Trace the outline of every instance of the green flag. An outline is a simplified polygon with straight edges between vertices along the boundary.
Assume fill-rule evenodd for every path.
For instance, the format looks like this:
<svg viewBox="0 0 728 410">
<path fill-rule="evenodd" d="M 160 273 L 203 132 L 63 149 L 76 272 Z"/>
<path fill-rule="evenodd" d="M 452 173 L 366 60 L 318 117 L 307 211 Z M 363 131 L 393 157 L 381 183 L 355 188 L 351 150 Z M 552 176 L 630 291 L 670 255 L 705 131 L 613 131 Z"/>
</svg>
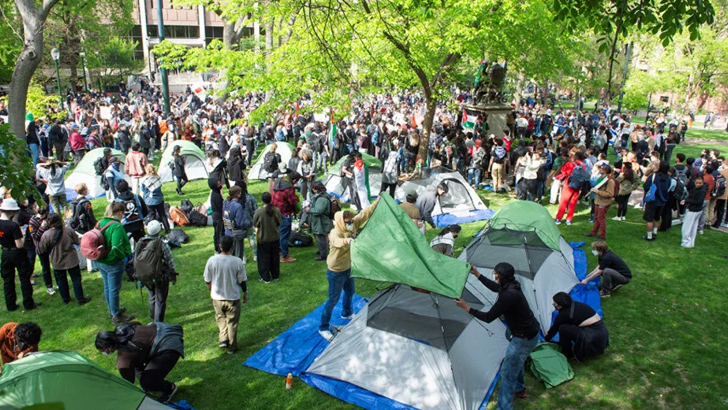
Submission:
<svg viewBox="0 0 728 410">
<path fill-rule="evenodd" d="M 337 134 L 337 128 L 336 123 L 332 121 L 330 133 L 329 138 L 331 143 L 332 142 L 333 142 Z"/>
<path fill-rule="evenodd" d="M 378 281 L 400 283 L 453 298 L 460 298 L 470 270 L 470 265 L 439 253 L 431 249 L 425 237 L 401 208 L 387 193 L 383 193 L 374 212 L 362 231 L 351 246 L 352 276 Z"/>
</svg>

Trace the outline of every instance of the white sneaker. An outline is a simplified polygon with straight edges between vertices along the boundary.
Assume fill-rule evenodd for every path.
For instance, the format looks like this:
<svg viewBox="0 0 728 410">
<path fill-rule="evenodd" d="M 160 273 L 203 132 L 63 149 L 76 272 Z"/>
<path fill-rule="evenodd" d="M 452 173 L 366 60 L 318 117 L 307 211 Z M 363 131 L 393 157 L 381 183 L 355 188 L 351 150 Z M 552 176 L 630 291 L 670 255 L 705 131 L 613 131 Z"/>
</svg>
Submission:
<svg viewBox="0 0 728 410">
<path fill-rule="evenodd" d="M 56 293 L 56 291 L 51 287 L 46 289 L 48 294 L 51 295 L 55 295 Z"/>
<path fill-rule="evenodd" d="M 702 235 L 704 233 L 703 230 L 699 230 L 698 233 L 698 234 Z"/>
<path fill-rule="evenodd" d="M 329 330 L 319 330 L 318 332 L 326 341 L 330 342 L 333 340 L 334 336 Z"/>
<path fill-rule="evenodd" d="M 625 215 L 624 217 L 623 215 L 621 218 L 622 221 L 625 221 L 626 219 Z"/>
<path fill-rule="evenodd" d="M 728 228 L 728 223 L 724 223 L 719 226 L 723 228 Z"/>
<path fill-rule="evenodd" d="M 567 226 L 571 226 L 572 224 L 572 222 L 568 220 L 566 220 L 565 223 Z"/>
<path fill-rule="evenodd" d="M 253 259 L 255 263 L 256 261 L 257 263 L 257 255 L 254 255 Z"/>
<path fill-rule="evenodd" d="M 622 217 L 618 216 L 614 216 L 616 217 L 612 218 L 612 220 L 617 221 L 621 221 L 622 219 Z"/>
<path fill-rule="evenodd" d="M 557 219 L 556 218 L 555 223 L 556 225 L 560 225 L 561 224 L 561 220 Z"/>
<path fill-rule="evenodd" d="M 350 320 L 352 319 L 354 315 L 352 314 L 351 314 L 347 316 L 346 316 L 342 314 L 340 317 L 342 317 L 340 318 L 346 320 Z"/>
</svg>

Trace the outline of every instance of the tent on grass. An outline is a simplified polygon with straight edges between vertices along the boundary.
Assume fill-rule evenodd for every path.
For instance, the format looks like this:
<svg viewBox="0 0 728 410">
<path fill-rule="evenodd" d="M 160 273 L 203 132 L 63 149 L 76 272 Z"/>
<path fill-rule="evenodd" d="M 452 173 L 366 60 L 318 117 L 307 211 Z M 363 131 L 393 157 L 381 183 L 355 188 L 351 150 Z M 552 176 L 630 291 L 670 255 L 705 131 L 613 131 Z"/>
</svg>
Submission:
<svg viewBox="0 0 728 410">
<path fill-rule="evenodd" d="M 87 197 L 95 198 L 104 195 L 105 191 L 101 183 L 101 177 L 96 175 L 94 164 L 99 157 L 103 156 L 103 152 L 105 148 L 96 148 L 86 153 L 82 159 L 67 178 L 64 184 L 69 195 L 68 200 L 72 200 L 76 195 L 73 187 L 79 183 L 85 183 L 89 191 Z M 120 159 L 120 169 L 123 173 L 126 156 L 120 151 L 112 149 L 112 155 Z M 130 181 L 129 176 L 125 176 L 125 180 Z"/>
<path fill-rule="evenodd" d="M 169 165 L 173 160 L 173 150 L 176 145 L 181 147 L 180 155 L 186 159 L 185 170 L 188 180 L 207 179 L 211 170 L 208 170 L 209 165 L 203 151 L 196 145 L 189 141 L 181 140 L 177 140 L 167 146 L 163 153 L 159 168 L 158 173 L 163 183 L 174 181 L 172 170 Z"/>
<path fill-rule="evenodd" d="M 0 380 L 0 407 L 25 408 L 31 406 L 45 405 L 53 409 L 135 410 L 168 410 L 170 408 L 150 398 L 139 388 L 116 375 L 112 374 L 76 352 L 70 351 L 52 351 L 35 353 L 14 362 L 5 365 Z"/>
<path fill-rule="evenodd" d="M 385 194 L 368 222 L 352 246 L 352 276 L 396 283 L 376 294 L 308 368 L 305 372 L 349 383 L 379 395 L 418 409 L 476 410 L 489 398 L 508 345 L 505 325 L 499 320 L 489 323 L 481 322 L 456 306 L 452 298 L 460 297 L 477 310 L 490 310 L 498 296 L 467 272 L 471 263 L 483 274 L 492 278 L 492 270 L 497 262 L 509 261 L 516 267 L 517 277 L 544 333 L 548 330 L 554 310 L 550 298 L 558 291 L 569 292 L 578 281 L 574 271 L 572 249 L 561 237 L 547 211 L 538 204 L 522 201 L 507 205 L 468 247 L 458 263 L 446 257 L 442 260 L 430 254 L 431 249 L 422 247 L 426 240 L 396 204 Z"/>
<path fill-rule="evenodd" d="M 579 281 L 575 274 L 573 248 L 561 235 L 550 214 L 542 205 L 528 201 L 515 201 L 504 206 L 489 222 L 488 226 L 476 236 L 459 257 L 461 261 L 472 264 L 482 273 L 490 277 L 496 264 L 506 260 L 514 266 L 518 282 L 545 334 L 551 325 L 553 312 L 552 297 L 558 292 L 569 292 Z"/>
<path fill-rule="evenodd" d="M 248 175 L 248 179 L 254 179 L 265 180 L 268 176 L 268 172 L 263 169 L 263 161 L 266 153 L 269 153 L 271 145 L 267 145 L 263 151 L 254 162 Z M 276 142 L 277 147 L 276 152 L 281 155 L 281 160 L 287 164 L 291 158 L 295 148 L 294 146 L 286 142 L 280 142 Z"/>
<path fill-rule="evenodd" d="M 327 173 L 323 181 L 328 193 L 337 197 L 342 201 L 349 202 L 350 200 L 348 187 L 343 177 L 341 177 L 341 169 L 347 158 L 345 157 L 329 168 Z M 372 195 L 375 197 L 379 190 L 382 178 L 381 174 L 382 170 L 382 164 L 380 160 L 373 156 L 366 154 L 362 154 L 362 158 L 365 164 L 368 168 L 369 184 Z"/>
<path fill-rule="evenodd" d="M 422 179 L 412 179 L 404 182 L 396 189 L 395 198 L 401 202 L 406 201 L 406 194 L 410 189 L 415 191 L 422 196 L 428 189 L 433 190 L 441 183 L 445 184 L 448 188 L 448 193 L 439 197 L 432 215 L 435 223 L 439 228 L 458 223 L 465 223 L 488 219 L 495 213 L 487 208 L 475 191 L 458 172 L 442 167 L 424 169 Z"/>
<path fill-rule="evenodd" d="M 401 403 L 420 409 L 477 410 L 491 390 L 509 342 L 505 338 L 505 327 L 499 320 L 489 324 L 480 322 L 454 304 L 453 298 L 462 297 L 476 309 L 489 308 L 495 299 L 484 296 L 469 278 L 470 265 L 433 251 L 425 238 L 395 201 L 385 193 L 367 224 L 352 245 L 352 276 L 396 283 L 379 292 L 336 337 L 328 347 L 308 368 L 306 372 L 346 382 Z"/>
</svg>

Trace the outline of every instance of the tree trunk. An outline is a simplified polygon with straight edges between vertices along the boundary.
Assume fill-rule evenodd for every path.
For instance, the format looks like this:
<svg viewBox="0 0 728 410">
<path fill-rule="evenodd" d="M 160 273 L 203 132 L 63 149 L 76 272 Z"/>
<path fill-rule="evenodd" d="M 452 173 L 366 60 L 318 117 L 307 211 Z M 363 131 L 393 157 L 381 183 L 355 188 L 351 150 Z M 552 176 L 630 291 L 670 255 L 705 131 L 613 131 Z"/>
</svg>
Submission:
<svg viewBox="0 0 728 410">
<path fill-rule="evenodd" d="M 436 100 L 430 95 L 425 98 L 427 108 L 425 113 L 423 125 L 423 130 L 418 149 L 418 162 L 423 168 L 427 158 L 429 147 L 430 133 L 431 135 L 436 109 Z M 427 96 L 430 93 L 426 93 Z"/>
<path fill-rule="evenodd" d="M 231 50 L 236 49 L 239 42 L 239 37 L 235 29 L 235 22 L 229 22 L 225 21 L 223 29 L 223 41 L 226 46 Z"/>
<path fill-rule="evenodd" d="M 10 129 L 17 138 L 24 139 L 25 135 L 26 100 L 30 82 L 34 72 L 39 65 L 43 54 L 43 27 L 42 22 L 37 21 L 27 21 L 24 19 L 24 46 L 18 57 L 12 76 L 8 101 L 8 106 Z"/>
<path fill-rule="evenodd" d="M 265 45 L 266 57 L 269 57 L 272 52 L 273 48 L 273 20 L 272 20 L 265 24 Z"/>
</svg>

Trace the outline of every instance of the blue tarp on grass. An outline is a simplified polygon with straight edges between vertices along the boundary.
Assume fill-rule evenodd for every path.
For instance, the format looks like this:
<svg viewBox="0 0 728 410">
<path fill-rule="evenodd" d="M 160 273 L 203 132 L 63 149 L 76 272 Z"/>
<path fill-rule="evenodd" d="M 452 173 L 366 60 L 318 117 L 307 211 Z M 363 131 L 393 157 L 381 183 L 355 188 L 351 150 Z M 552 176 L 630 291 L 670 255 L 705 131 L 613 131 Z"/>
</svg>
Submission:
<svg viewBox="0 0 728 410">
<path fill-rule="evenodd" d="M 317 333 L 323 306 L 321 305 L 285 331 L 274 340 L 246 360 L 243 364 L 250 367 L 285 377 L 289 372 L 308 384 L 342 400 L 366 409 L 375 410 L 393 409 L 398 410 L 417 410 L 412 407 L 379 395 L 349 383 L 314 374 L 304 373 L 311 364 L 326 348 L 329 344 Z M 601 315 L 600 299 L 596 283 L 592 282 L 586 286 L 576 285 L 570 294 L 574 300 L 589 304 L 593 308 Z M 587 266 L 586 254 L 579 248 L 585 244 L 581 243 L 571 243 L 573 249 L 575 270 L 578 278 L 582 279 L 586 276 Z M 330 324 L 338 326 L 349 322 L 340 318 L 342 306 L 340 302 L 335 306 Z M 353 299 L 354 312 L 358 313 L 369 301 L 356 294 Z M 488 391 L 484 393 L 484 399 L 480 410 L 484 409 L 494 390 L 498 378 L 497 376 Z"/>
</svg>

